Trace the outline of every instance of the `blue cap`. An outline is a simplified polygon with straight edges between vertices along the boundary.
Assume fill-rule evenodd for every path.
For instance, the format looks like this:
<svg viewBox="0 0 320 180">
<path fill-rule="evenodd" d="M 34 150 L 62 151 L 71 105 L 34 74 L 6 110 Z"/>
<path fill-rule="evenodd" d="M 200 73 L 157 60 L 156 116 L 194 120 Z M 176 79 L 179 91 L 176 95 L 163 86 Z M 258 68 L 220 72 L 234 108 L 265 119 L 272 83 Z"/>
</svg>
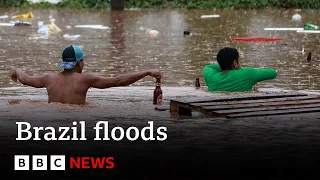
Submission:
<svg viewBox="0 0 320 180">
<path fill-rule="evenodd" d="M 78 62 L 84 58 L 84 54 L 81 48 L 78 46 L 70 45 L 72 46 L 66 47 L 62 54 L 62 63 L 60 65 L 61 68 L 68 69 L 73 69 Z"/>
</svg>

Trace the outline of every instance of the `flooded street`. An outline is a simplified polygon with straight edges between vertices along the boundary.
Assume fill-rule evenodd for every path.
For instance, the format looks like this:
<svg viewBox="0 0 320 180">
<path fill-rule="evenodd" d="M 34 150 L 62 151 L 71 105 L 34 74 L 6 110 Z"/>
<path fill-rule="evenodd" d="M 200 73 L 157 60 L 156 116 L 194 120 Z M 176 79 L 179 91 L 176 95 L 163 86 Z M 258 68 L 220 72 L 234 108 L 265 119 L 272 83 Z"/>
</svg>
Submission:
<svg viewBox="0 0 320 180">
<path fill-rule="evenodd" d="M 303 27 L 304 23 L 320 24 L 318 17 L 320 11 L 306 10 L 299 12 L 302 16 L 302 21 L 298 22 L 292 21 L 291 17 L 295 14 L 295 10 L 285 10 L 267 9 L 263 10 L 232 10 L 228 11 L 188 10 L 133 10 L 121 12 L 100 11 L 96 12 L 76 12 L 64 10 L 37 10 L 33 11 L 35 17 L 32 28 L 28 27 L 1 27 L 0 87 L 17 86 L 8 79 L 9 70 L 16 68 L 21 68 L 32 74 L 36 74 L 59 71 L 58 66 L 61 60 L 62 49 L 71 44 L 76 44 L 82 46 L 86 55 L 84 72 L 92 72 L 107 76 L 113 76 L 150 68 L 160 68 L 166 73 L 161 83 L 165 86 L 193 86 L 193 82 L 196 77 L 200 77 L 200 83 L 204 84 L 202 73 L 203 66 L 216 61 L 216 53 L 225 46 L 231 46 L 239 49 L 241 56 L 241 62 L 243 66 L 260 67 L 271 67 L 276 69 L 280 75 L 274 80 L 262 83 L 260 87 L 270 87 L 294 90 L 310 89 L 311 90 L 320 89 L 319 80 L 319 34 L 307 34 L 294 31 L 265 31 L 264 28 L 288 27 Z M 47 40 L 30 40 L 28 35 L 38 33 L 37 21 L 43 21 L 48 25 L 50 13 L 56 20 L 55 24 L 63 30 L 61 34 L 52 36 Z M 283 38 L 280 42 L 232 42 L 233 37 L 260 37 Z M 82 28 L 76 28 L 75 25 L 87 25 L 89 24 L 100 24 L 112 28 L 107 30 Z M 146 37 L 145 33 L 148 28 L 160 31 L 159 37 Z M 134 85 L 154 86 L 153 79 L 147 78 Z M 62 34 L 81 35 L 77 40 L 65 40 Z M 220 18 L 201 19 L 200 16 L 206 14 L 220 14 Z M 25 12 L 2 9 L 0 14 L 17 14 Z M 183 37 L 183 30 L 188 30 L 194 35 Z M 312 51 L 312 61 L 307 63 L 307 53 Z M 303 46 L 305 50 L 304 54 L 300 52 Z M 10 18 L 2 20 L 8 22 Z M 71 29 L 65 28 L 71 25 Z"/>
<path fill-rule="evenodd" d="M 130 87 L 112 88 L 103 90 L 89 89 L 87 96 L 87 106 L 74 106 L 58 104 L 47 104 L 47 90 L 27 87 L 10 81 L 10 71 L 15 68 L 20 68 L 33 75 L 54 72 L 59 72 L 62 50 L 67 46 L 74 44 L 81 46 L 86 54 L 84 73 L 96 73 L 103 76 L 114 76 L 152 68 L 160 68 L 164 73 L 161 83 L 165 105 L 169 105 L 170 99 L 181 97 L 210 97 L 218 95 L 207 91 L 202 73 L 203 66 L 216 61 L 216 54 L 222 47 L 229 46 L 238 48 L 241 56 L 240 61 L 243 66 L 275 68 L 278 72 L 278 78 L 258 84 L 262 91 L 275 90 L 320 90 L 320 55 L 319 46 L 320 34 L 306 34 L 293 31 L 265 31 L 264 28 L 302 27 L 306 23 L 320 25 L 320 11 L 308 10 L 301 10 L 302 21 L 296 22 L 291 20 L 294 10 L 265 9 L 259 10 L 130 10 L 122 12 L 98 11 L 44 10 L 34 10 L 33 27 L 0 27 L 0 143 L 11 155 L 18 151 L 20 147 L 28 147 L 30 153 L 49 151 L 54 145 L 49 143 L 45 144 L 30 141 L 18 143 L 13 142 L 17 132 L 16 121 L 27 121 L 36 126 L 68 126 L 74 121 L 85 120 L 91 129 L 97 121 L 109 121 L 114 126 L 128 127 L 134 125 L 138 127 L 146 126 L 148 121 L 154 121 L 156 126 L 166 126 L 168 130 L 168 140 L 163 143 L 143 143 L 132 145 L 132 142 L 118 142 L 85 144 L 81 149 L 73 148 L 72 142 L 67 146 L 61 142 L 57 151 L 63 153 L 67 150 L 70 154 L 88 150 L 99 150 L 103 148 L 118 147 L 125 157 L 135 159 L 127 151 L 134 152 L 136 156 L 156 158 L 162 162 L 165 155 L 154 156 L 158 151 L 168 153 L 172 159 L 183 150 L 185 154 L 192 156 L 193 160 L 209 158 L 204 156 L 209 154 L 235 161 L 239 167 L 246 157 L 252 156 L 252 161 L 265 161 L 271 172 L 279 166 L 291 165 L 284 157 L 298 156 L 305 167 L 316 162 L 312 157 L 320 147 L 320 123 L 319 113 L 297 115 L 293 117 L 281 116 L 274 118 L 243 118 L 232 120 L 221 118 L 179 119 L 168 111 L 156 111 L 152 102 L 155 79 L 147 77 L 137 82 Z M 56 19 L 55 23 L 63 30 L 61 34 L 50 36 L 48 40 L 37 40 L 29 39 L 30 35 L 38 32 L 37 21 L 49 22 L 49 15 Z M 281 42 L 232 42 L 233 37 L 257 37 L 284 38 Z M 99 24 L 110 27 L 105 30 L 99 29 L 77 28 L 73 26 Z M 0 14 L 14 15 L 27 12 L 4 9 L 0 9 Z M 160 32 L 159 37 L 146 37 L 146 29 L 153 29 Z M 64 39 L 63 34 L 81 35 L 77 40 Z M 194 79 L 200 77 L 201 90 L 194 90 Z M 200 15 L 219 14 L 220 18 L 201 19 Z M 312 51 L 312 62 L 307 62 L 307 53 Z M 182 36 L 185 30 L 191 31 L 192 36 Z M 185 173 L 189 172 L 177 166 L 177 172 Z M 315 168 L 302 171 L 312 173 Z M 12 19 L 1 19 L 6 23 Z M 229 151 L 230 157 L 224 154 Z M 228 165 L 220 166 L 227 169 Z M 87 131 L 92 135 L 94 131 Z"/>
</svg>

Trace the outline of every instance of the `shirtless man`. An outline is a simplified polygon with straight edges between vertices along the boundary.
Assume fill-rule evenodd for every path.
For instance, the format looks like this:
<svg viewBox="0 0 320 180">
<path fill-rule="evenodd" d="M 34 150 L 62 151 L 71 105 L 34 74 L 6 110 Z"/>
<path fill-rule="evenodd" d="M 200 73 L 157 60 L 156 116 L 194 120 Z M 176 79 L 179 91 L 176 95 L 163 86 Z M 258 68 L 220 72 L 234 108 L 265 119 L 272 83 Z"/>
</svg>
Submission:
<svg viewBox="0 0 320 180">
<path fill-rule="evenodd" d="M 20 69 L 14 70 L 11 75 L 11 79 L 16 83 L 18 79 L 22 84 L 38 88 L 46 88 L 48 93 L 48 103 L 54 102 L 58 102 L 66 104 L 75 104 L 80 105 L 85 104 L 87 91 L 90 87 L 102 89 L 113 87 L 123 86 L 127 86 L 147 76 L 151 76 L 157 78 L 161 78 L 162 76 L 159 70 L 154 69 L 150 70 L 127 74 L 116 77 L 103 77 L 93 74 L 83 74 L 81 73 L 84 67 L 84 54 L 81 48 L 77 46 L 69 46 L 63 51 L 62 56 L 62 62 L 60 67 L 64 69 L 63 72 L 50 74 L 46 74 L 39 76 L 30 76 L 24 72 Z"/>
</svg>

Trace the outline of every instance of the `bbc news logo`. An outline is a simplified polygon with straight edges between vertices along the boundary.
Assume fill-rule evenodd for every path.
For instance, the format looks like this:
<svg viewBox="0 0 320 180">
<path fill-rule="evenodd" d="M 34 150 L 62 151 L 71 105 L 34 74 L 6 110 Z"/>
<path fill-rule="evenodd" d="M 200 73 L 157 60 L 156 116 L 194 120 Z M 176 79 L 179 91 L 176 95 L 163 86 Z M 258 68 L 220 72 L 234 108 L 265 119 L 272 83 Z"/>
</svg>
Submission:
<svg viewBox="0 0 320 180">
<path fill-rule="evenodd" d="M 15 155 L 14 159 L 15 169 L 16 170 L 30 170 L 30 165 L 32 166 L 32 170 L 48 170 L 48 156 L 44 155 L 31 155 L 33 156 L 25 155 Z M 50 170 L 65 170 L 65 156 L 61 155 L 51 155 L 50 158 Z M 29 158 L 32 157 L 32 159 Z"/>
<path fill-rule="evenodd" d="M 66 168 L 71 169 L 113 169 L 114 167 L 114 157 L 72 157 L 66 158 L 66 156 L 64 155 L 49 155 L 51 156 L 43 155 L 15 155 L 14 158 L 14 169 L 17 170 L 66 170 Z M 66 163 L 67 164 L 66 160 L 70 161 L 66 167 Z"/>
</svg>

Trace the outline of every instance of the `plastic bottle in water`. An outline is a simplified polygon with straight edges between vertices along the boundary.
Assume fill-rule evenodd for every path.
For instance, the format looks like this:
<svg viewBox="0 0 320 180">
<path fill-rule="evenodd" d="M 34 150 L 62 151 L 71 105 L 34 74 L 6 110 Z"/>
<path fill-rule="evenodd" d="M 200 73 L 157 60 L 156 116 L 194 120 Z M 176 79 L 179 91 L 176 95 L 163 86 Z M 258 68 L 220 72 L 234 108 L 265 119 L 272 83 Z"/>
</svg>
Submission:
<svg viewBox="0 0 320 180">
<path fill-rule="evenodd" d="M 320 29 L 320 26 L 315 25 L 311 24 L 305 24 L 304 27 L 305 30 L 316 30 Z"/>
</svg>

